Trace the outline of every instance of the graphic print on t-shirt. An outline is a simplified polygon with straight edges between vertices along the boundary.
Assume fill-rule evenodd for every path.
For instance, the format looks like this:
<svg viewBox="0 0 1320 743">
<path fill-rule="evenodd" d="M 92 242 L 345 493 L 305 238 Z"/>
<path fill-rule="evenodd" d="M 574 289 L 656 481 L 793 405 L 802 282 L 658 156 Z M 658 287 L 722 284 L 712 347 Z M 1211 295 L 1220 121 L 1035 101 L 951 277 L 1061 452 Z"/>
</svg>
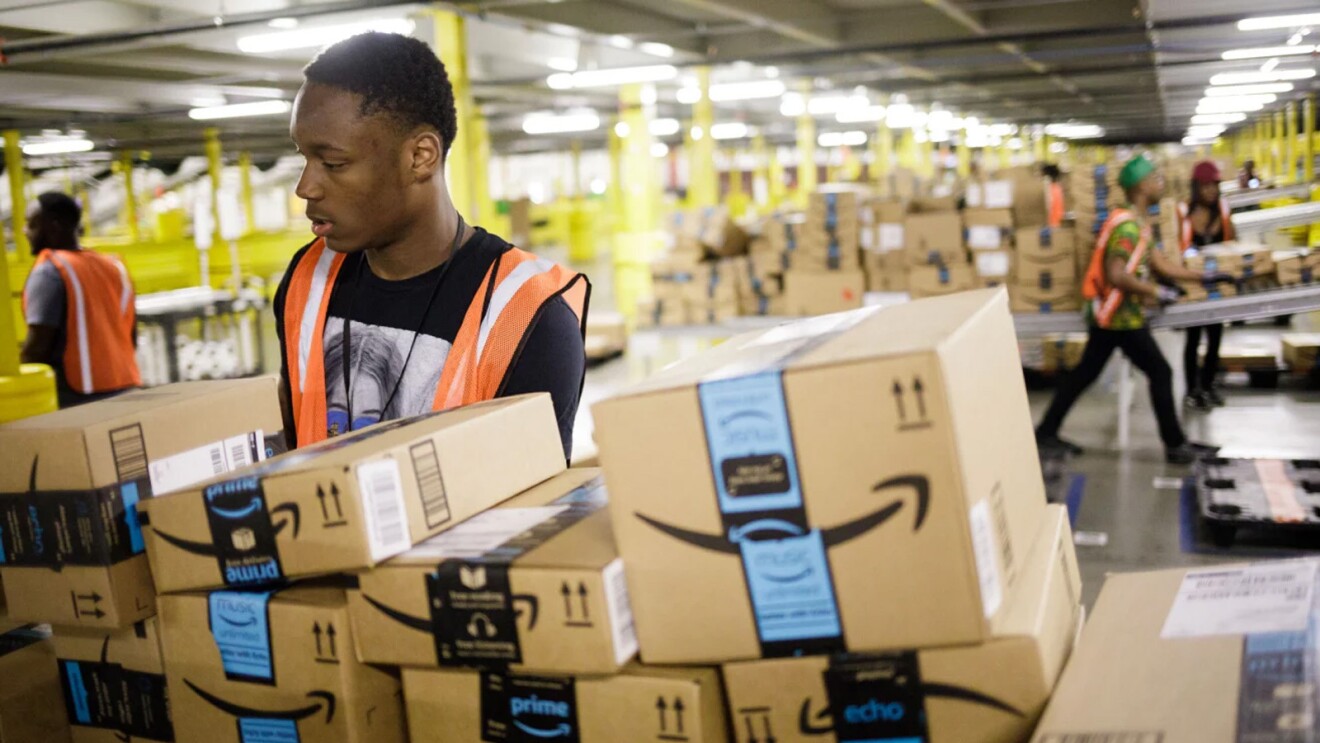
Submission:
<svg viewBox="0 0 1320 743">
<path fill-rule="evenodd" d="M 343 374 L 343 318 L 328 316 L 323 337 L 327 407 L 327 426 L 331 436 L 365 427 L 381 420 L 415 416 L 432 410 L 435 392 L 452 343 L 424 332 L 417 337 L 411 360 L 406 359 L 415 334 L 411 330 L 352 322 L 349 378 L 353 387 L 353 422 L 350 430 Z M 382 410 L 393 390 L 397 380 L 400 387 L 386 410 Z"/>
</svg>

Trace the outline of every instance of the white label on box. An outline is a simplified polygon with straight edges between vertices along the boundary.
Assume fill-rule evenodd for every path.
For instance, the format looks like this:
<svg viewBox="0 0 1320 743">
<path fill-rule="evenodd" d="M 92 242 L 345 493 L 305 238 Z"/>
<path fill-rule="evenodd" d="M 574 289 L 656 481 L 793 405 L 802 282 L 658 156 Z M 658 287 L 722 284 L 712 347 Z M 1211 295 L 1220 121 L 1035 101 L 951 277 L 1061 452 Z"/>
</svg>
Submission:
<svg viewBox="0 0 1320 743">
<path fill-rule="evenodd" d="M 411 545 L 409 526 L 403 495 L 403 487 L 398 465 L 394 459 L 389 458 L 361 464 L 356 469 L 372 562 L 377 562 L 406 551 Z"/>
<path fill-rule="evenodd" d="M 1000 227 L 982 225 L 968 226 L 967 244 L 974 249 L 985 249 L 996 250 L 1000 248 L 1002 241 L 1002 233 Z"/>
<path fill-rule="evenodd" d="M 979 277 L 1007 277 L 1010 272 L 1010 255 L 1006 252 L 991 252 L 976 254 L 976 267 Z"/>
<path fill-rule="evenodd" d="M 1000 608 L 1003 598 L 1003 585 L 996 559 L 998 553 L 988 499 L 983 499 L 972 506 L 969 512 L 969 520 L 975 560 L 985 616 L 992 617 Z"/>
<path fill-rule="evenodd" d="M 638 640 L 629 600 L 622 558 L 617 558 L 604 568 L 602 574 L 613 639 L 616 663 L 622 666 L 638 652 Z"/>
<path fill-rule="evenodd" d="M 866 250 L 872 250 L 875 242 L 873 229 L 864 226 L 859 232 L 860 247 Z"/>
<path fill-rule="evenodd" d="M 521 508 L 499 508 L 482 513 L 439 535 L 417 545 L 409 556 L 423 556 L 439 560 L 457 558 L 463 559 L 479 557 L 492 551 L 519 535 L 567 510 L 569 505 L 545 506 Z"/>
<path fill-rule="evenodd" d="M 880 224 L 878 230 L 878 250 L 881 252 L 887 252 L 904 249 L 904 227 L 901 223 L 895 224 L 887 223 L 885 224 Z"/>
<path fill-rule="evenodd" d="M 973 183 L 968 185 L 964 196 L 965 206 L 968 208 L 981 208 L 984 200 L 983 187 L 978 183 Z"/>
<path fill-rule="evenodd" d="M 1299 632 L 1307 629 L 1312 610 L 1314 586 L 1318 562 L 1313 560 L 1291 560 L 1224 568 L 1208 568 L 1186 573 L 1160 635 L 1163 639 L 1278 632 Z"/>
<path fill-rule="evenodd" d="M 152 494 L 158 495 L 179 490 L 200 482 L 251 464 L 265 458 L 264 434 L 260 429 L 247 434 L 242 434 L 169 456 L 151 461 L 148 466 Z"/>
<path fill-rule="evenodd" d="M 1003 180 L 985 182 L 983 197 L 983 208 L 990 209 L 1004 209 L 1013 207 L 1013 190 L 1011 181 Z"/>
</svg>

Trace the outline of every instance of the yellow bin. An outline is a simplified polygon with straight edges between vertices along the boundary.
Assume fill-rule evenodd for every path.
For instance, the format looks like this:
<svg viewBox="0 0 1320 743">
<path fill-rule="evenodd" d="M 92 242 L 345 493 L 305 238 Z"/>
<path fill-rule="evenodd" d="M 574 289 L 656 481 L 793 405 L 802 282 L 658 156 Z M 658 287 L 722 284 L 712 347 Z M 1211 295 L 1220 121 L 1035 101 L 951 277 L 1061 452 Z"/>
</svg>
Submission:
<svg viewBox="0 0 1320 743">
<path fill-rule="evenodd" d="M 18 376 L 0 376 L 0 423 L 11 421 L 56 411 L 58 406 L 54 373 L 50 366 L 42 364 L 21 364 Z"/>
</svg>

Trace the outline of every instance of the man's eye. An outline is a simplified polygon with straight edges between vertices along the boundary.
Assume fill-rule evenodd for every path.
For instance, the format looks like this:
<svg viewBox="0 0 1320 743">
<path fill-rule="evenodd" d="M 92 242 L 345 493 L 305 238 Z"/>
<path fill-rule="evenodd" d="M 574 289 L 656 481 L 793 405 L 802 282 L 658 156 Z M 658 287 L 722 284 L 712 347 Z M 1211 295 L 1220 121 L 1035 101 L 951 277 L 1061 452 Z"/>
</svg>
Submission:
<svg viewBox="0 0 1320 743">
<path fill-rule="evenodd" d="M 345 166 L 345 163 L 340 163 L 324 162 L 324 165 L 327 170 L 334 171 L 340 169 Z"/>
</svg>

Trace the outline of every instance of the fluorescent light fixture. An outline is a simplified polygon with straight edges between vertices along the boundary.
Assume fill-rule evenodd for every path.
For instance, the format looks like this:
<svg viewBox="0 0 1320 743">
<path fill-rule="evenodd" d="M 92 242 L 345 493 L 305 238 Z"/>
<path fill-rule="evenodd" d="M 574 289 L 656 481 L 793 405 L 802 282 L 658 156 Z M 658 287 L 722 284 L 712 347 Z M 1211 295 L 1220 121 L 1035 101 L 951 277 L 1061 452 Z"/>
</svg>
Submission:
<svg viewBox="0 0 1320 743">
<path fill-rule="evenodd" d="M 192 120 L 209 120 L 268 115 L 275 115 L 288 113 L 291 109 L 291 103 L 284 100 L 265 100 L 263 101 L 249 102 L 216 106 L 193 108 L 187 113 Z"/>
<path fill-rule="evenodd" d="M 1266 73 L 1271 71 L 1277 67 L 1280 61 L 1278 57 L 1272 57 L 1262 64 L 1260 71 Z"/>
<path fill-rule="evenodd" d="M 1103 137 L 1105 133 L 1104 128 L 1094 124 L 1074 123 L 1062 123 L 1058 124 L 1050 124 L 1045 127 L 1045 134 L 1063 139 L 1090 139 Z"/>
<path fill-rule="evenodd" d="M 405 17 L 329 26 L 300 28 L 292 30 L 239 37 L 237 41 L 238 49 L 244 53 L 257 54 L 326 46 L 360 33 L 371 31 L 409 35 L 415 30 L 415 22 Z"/>
<path fill-rule="evenodd" d="M 885 119 L 887 108 L 882 105 L 874 105 L 863 108 L 851 109 L 838 112 L 835 117 L 839 123 L 859 123 L 878 122 Z"/>
<path fill-rule="evenodd" d="M 659 118 L 651 121 L 648 126 L 650 133 L 654 136 L 671 136 L 677 134 L 681 128 L 681 124 L 677 119 L 667 118 Z"/>
<path fill-rule="evenodd" d="M 846 110 L 865 108 L 870 105 L 866 97 L 862 95 L 850 95 L 846 96 L 823 96 L 810 98 L 807 102 L 807 112 L 813 116 L 832 116 Z"/>
<path fill-rule="evenodd" d="M 1267 71 L 1253 72 L 1224 73 L 1213 75 L 1208 83 L 1212 86 L 1226 86 L 1304 80 L 1314 78 L 1317 74 L 1315 69 L 1297 69 L 1275 69 Z"/>
<path fill-rule="evenodd" d="M 663 158 L 667 156 L 669 152 L 669 148 L 668 145 L 662 142 L 654 142 L 651 146 L 651 153 L 654 158 Z"/>
<path fill-rule="evenodd" d="M 1308 55 L 1316 51 L 1315 45 L 1300 45 L 1271 47 L 1234 49 L 1223 52 L 1221 56 L 1222 60 L 1238 60 L 1289 56 Z"/>
<path fill-rule="evenodd" d="M 1209 113 L 1197 114 L 1191 117 L 1191 124 L 1196 125 L 1222 125 L 1239 123 L 1246 119 L 1246 114 L 1239 112 L 1230 112 L 1228 113 Z"/>
<path fill-rule="evenodd" d="M 712 84 L 709 89 L 710 100 L 714 102 L 724 102 L 771 98 L 778 97 L 784 94 L 786 88 L 783 82 L 776 80 L 755 81 L 734 83 Z"/>
<path fill-rule="evenodd" d="M 1226 131 L 1226 126 L 1222 124 L 1217 124 L 1213 125 L 1193 125 L 1188 128 L 1187 136 L 1207 136 L 1214 137 Z"/>
<path fill-rule="evenodd" d="M 640 92 L 640 101 L 643 106 L 654 106 L 658 101 L 658 93 L 654 85 L 647 84 L 643 86 Z"/>
<path fill-rule="evenodd" d="M 919 129 L 927 122 L 927 113 L 916 110 L 911 104 L 903 103 L 894 103 L 887 108 L 885 119 L 888 127 L 892 129 Z"/>
<path fill-rule="evenodd" d="M 700 88 L 696 87 L 680 87 L 676 93 L 676 99 L 680 104 L 691 105 L 701 100 L 702 94 Z"/>
<path fill-rule="evenodd" d="M 1265 95 L 1219 97 L 1213 98 L 1203 98 L 1199 102 L 1195 113 L 1225 113 L 1258 111 L 1277 100 L 1277 96 L 1270 94 Z"/>
<path fill-rule="evenodd" d="M 700 141 L 703 137 L 704 133 L 702 127 L 698 126 L 693 126 L 690 130 L 689 135 L 692 141 Z"/>
<path fill-rule="evenodd" d="M 531 113 L 524 117 L 522 124 L 522 128 L 525 133 L 533 135 L 555 134 L 594 131 L 600 127 L 600 117 L 593 111 L 577 111 L 563 114 L 544 112 Z"/>
<path fill-rule="evenodd" d="M 630 125 L 624 121 L 620 121 L 615 124 L 613 131 L 617 138 L 627 138 L 631 132 Z"/>
<path fill-rule="evenodd" d="M 828 132 L 820 134 L 817 141 L 821 147 L 830 148 L 844 146 L 860 146 L 865 144 L 867 140 L 867 134 L 859 130 L 839 132 Z"/>
<path fill-rule="evenodd" d="M 296 28 L 299 24 L 298 19 L 293 17 L 278 17 L 270 20 L 267 25 L 271 28 L 286 30 Z"/>
<path fill-rule="evenodd" d="M 1320 25 L 1320 13 L 1307 13 L 1305 14 L 1296 14 L 1256 17 L 1240 20 L 1237 25 L 1239 30 L 1248 31 L 1296 28 L 1311 25 Z"/>
<path fill-rule="evenodd" d="M 556 90 L 613 86 L 637 83 L 658 82 L 672 79 L 677 76 L 677 69 L 670 65 L 653 65 L 636 67 L 579 71 L 571 73 L 556 73 L 547 78 L 547 85 Z"/>
<path fill-rule="evenodd" d="M 741 122 L 715 123 L 710 128 L 710 132 L 713 139 L 718 140 L 738 139 L 748 136 L 749 132 L 747 125 Z"/>
<path fill-rule="evenodd" d="M 1277 82 L 1273 83 L 1264 83 L 1215 87 L 1210 87 L 1205 90 L 1205 96 L 1214 98 L 1221 97 L 1287 93 L 1294 89 L 1294 84 L 1287 82 Z"/>
<path fill-rule="evenodd" d="M 549 68 L 562 72 L 573 72 L 577 70 L 578 66 L 576 59 L 565 57 L 551 57 L 546 60 L 546 63 Z"/>
<path fill-rule="evenodd" d="M 643 42 L 637 46 L 637 49 L 642 52 L 653 56 L 665 58 L 673 58 L 675 51 L 673 47 L 664 43 L 654 42 Z"/>
<path fill-rule="evenodd" d="M 780 69 L 776 66 L 768 66 L 764 68 L 764 73 L 767 78 L 778 78 L 780 74 Z"/>
<path fill-rule="evenodd" d="M 52 140 L 29 142 L 21 146 L 23 154 L 30 156 L 37 156 L 76 153 L 91 151 L 94 147 L 93 141 L 83 138 L 60 138 Z"/>
<path fill-rule="evenodd" d="M 1017 137 L 1012 137 L 1014 138 L 1009 139 L 1007 143 L 1008 147 L 1012 150 L 1021 150 L 1024 145 L 1023 140 Z"/>
<path fill-rule="evenodd" d="M 780 109 L 781 115 L 792 118 L 804 115 L 807 110 L 805 100 L 802 95 L 795 93 L 790 93 L 783 96 Z"/>
<path fill-rule="evenodd" d="M 607 38 L 606 42 L 610 45 L 620 49 L 632 49 L 634 46 L 634 42 L 626 36 L 620 35 L 614 35 Z"/>
<path fill-rule="evenodd" d="M 1183 146 L 1201 146 L 1211 144 L 1213 144 L 1213 137 L 1207 138 L 1196 137 L 1189 135 L 1180 140 Z"/>
</svg>

